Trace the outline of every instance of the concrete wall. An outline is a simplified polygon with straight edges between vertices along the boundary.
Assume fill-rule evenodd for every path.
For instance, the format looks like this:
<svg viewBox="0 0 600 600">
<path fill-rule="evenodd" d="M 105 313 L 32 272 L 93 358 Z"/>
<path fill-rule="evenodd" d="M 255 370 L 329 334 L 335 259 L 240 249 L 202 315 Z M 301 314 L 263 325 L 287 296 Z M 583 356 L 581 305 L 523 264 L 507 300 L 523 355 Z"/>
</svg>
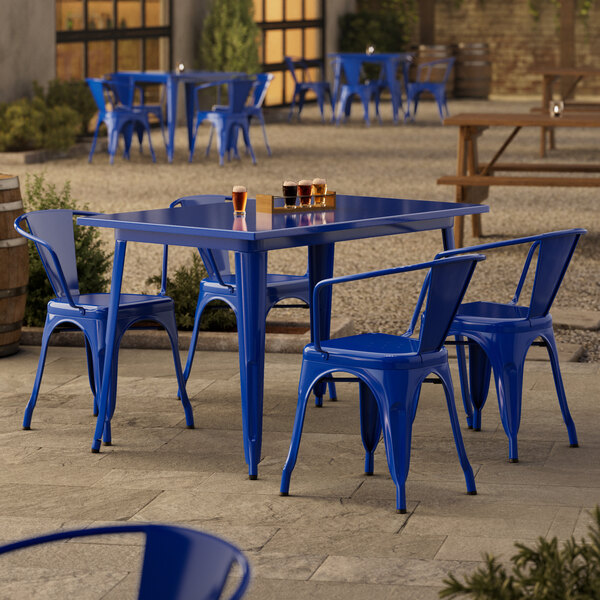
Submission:
<svg viewBox="0 0 600 600">
<path fill-rule="evenodd" d="M 210 5 L 209 0 L 172 0 L 173 4 L 172 41 L 173 54 L 172 58 L 173 62 L 172 68 L 181 61 L 189 68 L 193 68 L 197 53 L 198 43 L 202 27 L 202 21 L 204 16 L 207 12 Z"/>
<path fill-rule="evenodd" d="M 55 0 L 1 0 L 0 5 L 0 102 L 8 102 L 31 94 L 33 79 L 43 86 L 55 76 Z"/>
<path fill-rule="evenodd" d="M 535 21 L 529 12 L 527 0 L 464 0 L 458 9 L 454 2 L 438 0 L 436 4 L 435 25 L 435 44 L 447 44 L 485 42 L 489 44 L 492 64 L 492 84 L 491 93 L 497 95 L 541 95 L 541 76 L 530 73 L 535 65 L 546 64 L 559 65 L 559 35 L 556 9 L 551 2 L 541 2 L 541 13 L 539 21 Z M 576 31 L 576 66 L 597 66 L 600 53 L 600 7 L 596 3 L 590 12 L 587 28 L 581 20 L 577 18 Z M 582 82 L 577 89 L 577 96 L 600 94 L 600 78 L 591 78 Z"/>
<path fill-rule="evenodd" d="M 352 12 L 356 10 L 356 0 L 325 0 L 325 29 L 324 33 L 325 37 L 325 58 L 324 56 L 326 70 L 325 73 L 326 77 L 329 81 L 333 81 L 333 72 L 326 54 L 339 51 L 339 33 L 338 20 L 340 16 L 348 12 Z"/>
</svg>

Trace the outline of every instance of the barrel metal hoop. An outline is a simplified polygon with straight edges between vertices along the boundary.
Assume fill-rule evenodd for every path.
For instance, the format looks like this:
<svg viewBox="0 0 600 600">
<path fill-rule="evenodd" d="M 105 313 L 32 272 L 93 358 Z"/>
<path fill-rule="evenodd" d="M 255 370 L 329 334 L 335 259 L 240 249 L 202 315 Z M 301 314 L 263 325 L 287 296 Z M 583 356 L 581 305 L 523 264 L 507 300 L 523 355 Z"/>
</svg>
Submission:
<svg viewBox="0 0 600 600">
<path fill-rule="evenodd" d="M 14 354 L 18 351 L 19 347 L 19 342 L 18 342 L 11 344 L 2 346 L 1 344 L 0 347 L 0 357 L 3 357 L 8 356 Z"/>
<path fill-rule="evenodd" d="M 20 200 L 12 202 L 0 204 L 0 212 L 6 212 L 11 211 L 18 210 L 23 208 L 23 205 L 21 200 Z"/>
<path fill-rule="evenodd" d="M 1 290 L 0 291 L 0 299 L 14 297 L 22 295 L 27 293 L 27 285 L 19 287 Z"/>
<path fill-rule="evenodd" d="M 22 325 L 22 320 L 16 322 L 7 324 L 1 324 L 0 327 L 0 334 L 5 333 L 7 333 L 21 329 Z"/>
<path fill-rule="evenodd" d="M 0 177 L 0 190 L 4 190 L 17 189 L 19 188 L 19 180 L 17 176 L 14 176 L 5 178 Z"/>
<path fill-rule="evenodd" d="M 0 240 L 0 248 L 9 248 L 16 247 L 27 244 L 27 239 L 23 237 L 18 237 L 14 238 L 11 238 L 3 240 Z"/>
</svg>

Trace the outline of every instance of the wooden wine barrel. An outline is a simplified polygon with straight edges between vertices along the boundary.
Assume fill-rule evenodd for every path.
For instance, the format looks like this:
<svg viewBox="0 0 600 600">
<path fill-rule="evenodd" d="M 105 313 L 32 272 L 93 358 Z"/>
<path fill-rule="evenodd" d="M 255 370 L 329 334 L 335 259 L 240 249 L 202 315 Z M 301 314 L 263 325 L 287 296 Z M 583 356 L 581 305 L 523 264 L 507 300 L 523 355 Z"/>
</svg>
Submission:
<svg viewBox="0 0 600 600">
<path fill-rule="evenodd" d="M 416 54 L 414 63 L 411 69 L 411 80 L 416 80 L 417 65 L 435 60 L 454 56 L 454 48 L 450 45 L 420 45 Z M 446 69 L 446 64 L 433 66 L 429 81 L 438 82 L 442 82 Z M 446 85 L 446 94 L 448 98 L 452 97 L 454 92 L 454 68 L 451 69 Z M 420 98 L 432 98 L 433 96 L 424 93 Z"/>
<path fill-rule="evenodd" d="M 21 335 L 22 320 L 24 316 L 29 269 L 27 240 L 16 232 L 13 225 L 14 221 L 24 211 L 20 192 L 18 176 L 0 174 L 0 357 L 8 356 L 17 352 Z"/>
<path fill-rule="evenodd" d="M 491 86 L 491 64 L 488 43 L 460 43 L 457 48 L 455 67 L 455 97 L 487 99 L 489 95 Z"/>
</svg>

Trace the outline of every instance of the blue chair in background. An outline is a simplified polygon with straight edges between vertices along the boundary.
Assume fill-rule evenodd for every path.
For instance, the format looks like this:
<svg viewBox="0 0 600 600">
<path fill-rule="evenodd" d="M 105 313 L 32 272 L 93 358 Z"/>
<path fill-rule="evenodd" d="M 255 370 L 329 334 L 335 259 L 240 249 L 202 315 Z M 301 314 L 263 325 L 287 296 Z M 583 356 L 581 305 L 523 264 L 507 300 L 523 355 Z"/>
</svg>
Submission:
<svg viewBox="0 0 600 600">
<path fill-rule="evenodd" d="M 245 107 L 250 122 L 255 117 L 261 125 L 268 155 L 271 156 L 271 150 L 268 143 L 263 112 L 262 107 L 269 87 L 275 76 L 271 73 L 261 73 L 256 76 L 256 82 L 252 94 L 252 101 L 250 105 Z"/>
<path fill-rule="evenodd" d="M 114 161 L 114 157 L 117 151 L 119 134 L 123 134 L 125 141 L 124 157 L 129 159 L 132 133 L 135 129 L 138 133 L 141 147 L 143 132 L 147 134 L 148 142 L 153 162 L 157 162 L 152 145 L 149 122 L 147 113 L 139 109 L 124 105 L 120 102 L 118 94 L 118 86 L 106 80 L 97 78 L 87 78 L 86 80 L 98 109 L 98 117 L 88 161 L 91 162 L 96 146 L 100 124 L 104 122 L 107 128 L 108 150 L 111 165 Z"/>
<path fill-rule="evenodd" d="M 520 427 L 524 365 L 527 352 L 536 338 L 541 338 L 549 354 L 557 395 L 571 446 L 577 448 L 578 442 L 575 427 L 569 411 L 561 375 L 550 309 L 560 286 L 580 237 L 586 233 L 586 229 L 571 229 L 442 252 L 437 257 L 484 251 L 518 245 L 529 246 L 522 271 L 513 299 L 507 303 L 480 301 L 464 303 L 460 307 L 448 334 L 455 336 L 459 344 L 464 336 L 468 339 L 469 368 L 467 372 L 465 355 L 461 345 L 457 346 L 462 394 L 469 427 L 481 430 L 481 412 L 487 399 L 492 369 L 494 374 L 502 424 L 509 440 L 509 462 L 518 462 L 517 434 Z M 533 258 L 537 253 L 537 260 L 528 303 L 518 304 Z"/>
<path fill-rule="evenodd" d="M 304 106 L 305 98 L 307 92 L 313 92 L 316 96 L 317 102 L 320 112 L 322 121 L 325 122 L 324 109 L 325 96 L 327 95 L 333 112 L 334 108 L 334 101 L 329 82 L 325 81 L 312 81 L 309 70 L 310 66 L 305 60 L 295 59 L 289 56 L 285 56 L 284 61 L 294 81 L 294 90 L 288 118 L 290 121 L 294 110 L 297 104 L 298 108 L 297 116 L 300 121 L 300 114 Z M 302 69 L 304 79 L 301 81 L 296 73 L 296 69 Z"/>
<path fill-rule="evenodd" d="M 240 309 L 236 286 L 235 274 L 231 272 L 228 251 L 216 249 L 198 248 L 199 253 L 209 276 L 201 281 L 190 344 L 184 372 L 185 382 L 189 378 L 195 354 L 199 331 L 201 316 L 207 304 L 215 300 L 221 300 L 230 306 L 236 315 Z M 275 274 L 267 273 L 267 290 L 264 314 L 265 320 L 269 311 L 281 300 L 293 298 L 309 304 L 309 285 L 308 274 L 299 275 Z M 225 200 L 225 196 L 213 195 L 199 195 L 181 198 L 171 203 L 170 207 L 212 204 Z M 336 401 L 336 392 L 334 383 L 329 383 L 329 392 L 331 400 Z M 163 259 L 163 272 L 167 272 L 168 252 L 168 247 L 165 247 Z M 322 404 L 322 390 L 319 389 L 316 400 L 317 406 Z"/>
<path fill-rule="evenodd" d="M 418 64 L 416 75 L 416 79 L 413 83 L 408 78 L 408 69 L 405 69 L 405 73 L 407 98 L 407 109 L 405 115 L 405 122 L 408 118 L 415 119 L 420 96 L 423 92 L 428 92 L 433 95 L 437 104 L 440 120 L 449 115 L 447 104 L 446 84 L 455 61 L 455 57 L 449 57 Z M 446 68 L 440 81 L 431 81 L 431 77 L 434 72 L 434 67 L 437 70 L 441 68 Z M 413 106 L 411 115 L 411 102 Z"/>
<path fill-rule="evenodd" d="M 230 600 L 239 600 L 245 593 L 250 581 L 250 567 L 244 554 L 232 544 L 212 535 L 187 528 L 147 523 L 129 524 L 62 531 L 14 542 L 0 546 L 0 554 L 48 543 L 79 538 L 97 537 L 113 535 L 145 534 L 145 542 L 140 582 L 137 600 L 217 600 L 222 598 L 232 567 L 237 564 L 236 580 L 226 598 Z"/>
<path fill-rule="evenodd" d="M 369 81 L 361 82 L 362 65 L 363 63 L 362 57 L 350 55 L 342 58 L 337 56 L 332 62 L 336 80 L 341 81 L 342 72 L 346 80 L 338 86 L 337 97 L 335 98 L 336 106 L 334 118 L 335 123 L 339 125 L 343 113 L 345 121 L 350 114 L 351 109 L 352 99 L 356 94 L 359 97 L 362 103 L 364 111 L 364 118 L 367 125 L 370 125 L 369 114 L 369 107 L 370 101 L 374 98 L 378 98 L 378 94 L 381 88 L 379 81 Z M 375 104 L 376 115 L 381 123 L 378 107 L 378 103 Z"/>
<path fill-rule="evenodd" d="M 230 160 L 232 149 L 237 158 L 237 148 L 235 142 L 237 138 L 237 130 L 241 129 L 246 147 L 250 154 L 255 165 L 257 162 L 249 139 L 249 116 L 246 110 L 246 104 L 255 82 L 253 79 L 246 79 L 239 78 L 217 82 L 212 82 L 199 85 L 194 88 L 196 106 L 195 111 L 195 121 L 190 148 L 189 162 L 192 162 L 198 130 L 201 123 L 207 121 L 212 125 L 206 152 L 206 156 L 208 156 L 212 142 L 213 133 L 216 132 L 220 165 L 223 165 L 226 151 Z M 198 92 L 214 87 L 218 88 L 227 85 L 228 105 L 216 105 L 210 110 L 200 110 Z"/>
<path fill-rule="evenodd" d="M 283 469 L 280 491 L 282 495 L 288 495 L 291 475 L 296 462 L 308 398 L 314 385 L 336 372 L 345 372 L 359 379 L 361 432 L 365 453 L 365 474 L 373 474 L 374 452 L 379 441 L 382 428 L 389 471 L 396 487 L 396 510 L 401 513 L 406 513 L 405 482 L 409 471 L 412 425 L 416 412 L 422 383 L 432 373 L 439 377 L 444 388 L 454 439 L 469 494 L 476 494 L 474 476 L 464 448 L 454 400 L 453 388 L 446 350 L 443 346 L 446 335 L 466 290 L 477 262 L 485 258 L 481 255 L 465 256 L 323 280 L 315 286 L 311 310 L 313 314 L 313 342 L 305 347 L 300 377 L 297 408 L 289 453 Z M 428 269 L 412 323 L 417 322 L 426 295 L 427 301 L 420 323 L 419 338 L 412 338 L 413 331 L 410 327 L 404 335 L 370 333 L 326 340 L 321 339 L 319 328 L 320 293 L 326 286 L 404 272 Z"/>
<path fill-rule="evenodd" d="M 80 293 L 78 279 L 73 228 L 73 216 L 98 214 L 93 212 L 56 209 L 31 212 L 19 216 L 15 222 L 15 228 L 21 235 L 34 242 L 56 297 L 48 302 L 38 366 L 32 393 L 26 408 L 23 423 L 23 429 L 29 429 L 43 374 L 50 336 L 58 325 L 70 324 L 83 332 L 88 362 L 88 372 L 91 390 L 94 395 L 94 414 L 98 416 L 98 429 L 102 425 L 104 444 L 111 445 L 111 419 L 115 409 L 117 384 L 118 348 L 123 335 L 135 322 L 152 320 L 164 327 L 170 339 L 178 385 L 188 428 L 194 427 L 192 408 L 187 396 L 178 349 L 178 337 L 173 300 L 165 295 L 165 273 L 160 295 L 121 294 L 116 327 L 115 348 L 108 351 L 114 352 L 114 361 L 108 405 L 102 406 L 98 404 L 106 352 L 105 340 L 109 301 L 109 293 Z M 95 452 L 99 451 L 100 441 L 95 439 L 91 449 Z M 24 220 L 27 224 L 29 232 L 23 229 L 21 224 Z"/>
</svg>

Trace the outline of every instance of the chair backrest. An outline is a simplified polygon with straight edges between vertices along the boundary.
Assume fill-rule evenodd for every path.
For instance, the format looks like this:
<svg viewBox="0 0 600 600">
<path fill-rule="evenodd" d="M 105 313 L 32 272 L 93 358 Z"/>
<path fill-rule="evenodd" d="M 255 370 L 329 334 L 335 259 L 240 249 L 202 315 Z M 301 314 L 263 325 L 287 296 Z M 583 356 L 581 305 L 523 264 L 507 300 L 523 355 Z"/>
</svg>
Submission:
<svg viewBox="0 0 600 600">
<path fill-rule="evenodd" d="M 295 70 L 296 64 L 299 64 L 300 61 L 295 61 L 292 57 L 288 56 L 285 56 L 284 59 L 286 66 L 290 72 L 295 84 L 298 84 L 299 82 L 297 78 Z"/>
<path fill-rule="evenodd" d="M 242 113 L 251 91 L 254 84 L 254 79 L 233 79 L 228 82 L 228 86 L 229 109 L 232 113 L 237 114 Z"/>
<path fill-rule="evenodd" d="M 156 598 L 163 600 L 217 600 L 221 598 L 232 566 L 235 562 L 239 566 L 238 581 L 229 597 L 230 600 L 237 600 L 244 595 L 250 580 L 250 568 L 247 560 L 240 550 L 224 540 L 202 532 L 186 528 L 154 524 L 129 524 L 125 525 L 102 527 L 59 532 L 16 542 L 0 547 L 0 554 L 27 547 L 72 538 L 114 534 L 144 533 L 146 538 L 138 600 L 152 600 Z"/>
<path fill-rule="evenodd" d="M 254 87 L 253 93 L 252 106 L 255 108 L 261 108 L 263 104 L 270 84 L 274 77 L 273 73 L 261 73 L 256 75 L 256 83 Z"/>
<path fill-rule="evenodd" d="M 581 236 L 588 232 L 584 229 L 574 227 L 574 229 L 551 232 L 527 237 L 456 249 L 440 253 L 437 257 L 454 255 L 462 253 L 482 252 L 491 249 L 522 244 L 526 244 L 530 246 L 514 296 L 511 303 L 517 304 L 528 274 L 534 256 L 537 252 L 537 262 L 532 287 L 528 315 L 529 319 L 547 315 L 557 294 L 577 244 Z"/>
<path fill-rule="evenodd" d="M 73 215 L 83 215 L 98 214 L 87 211 L 77 211 L 66 209 L 52 209 L 26 213 L 17 218 L 15 222 L 15 229 L 23 236 L 35 242 L 36 247 L 49 280 L 57 297 L 62 298 L 68 298 L 72 302 L 72 295 L 79 295 L 79 290 L 73 227 Z M 29 231 L 22 230 L 21 221 L 26 221 Z"/>
<path fill-rule="evenodd" d="M 208 274 L 209 278 L 219 280 L 224 276 L 230 274 L 231 270 L 229 260 L 229 254 L 227 250 L 198 248 L 201 257 Z M 198 196 L 183 197 L 171 203 L 170 207 L 183 206 L 196 206 L 210 204 L 220 201 L 225 201 L 224 195 L 196 195 Z"/>
<path fill-rule="evenodd" d="M 346 84 L 352 86 L 357 86 L 360 84 L 360 80 L 362 69 L 362 63 L 361 59 L 357 58 L 345 58 L 342 62 L 342 67 L 346 81 Z"/>
<path fill-rule="evenodd" d="M 105 79 L 97 78 L 86 78 L 86 82 L 91 92 L 97 107 L 101 114 L 105 114 L 107 111 L 107 103 L 114 107 L 119 103 L 119 93 L 118 84 Z"/>
<path fill-rule="evenodd" d="M 446 57 L 419 64 L 417 68 L 417 73 L 416 80 L 419 82 L 429 82 L 432 74 L 434 67 L 445 67 L 443 76 L 440 81 L 435 81 L 441 86 L 445 86 L 449 77 L 450 73 L 455 61 L 455 57 Z"/>
</svg>

